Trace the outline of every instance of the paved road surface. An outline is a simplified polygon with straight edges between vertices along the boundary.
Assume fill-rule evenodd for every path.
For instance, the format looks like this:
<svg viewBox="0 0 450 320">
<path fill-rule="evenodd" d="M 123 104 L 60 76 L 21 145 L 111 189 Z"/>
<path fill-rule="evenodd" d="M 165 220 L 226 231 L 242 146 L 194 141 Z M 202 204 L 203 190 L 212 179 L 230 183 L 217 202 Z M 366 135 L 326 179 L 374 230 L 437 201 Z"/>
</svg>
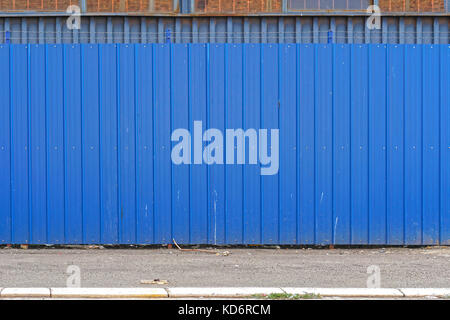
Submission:
<svg viewBox="0 0 450 320">
<path fill-rule="evenodd" d="M 195 287 L 218 286 L 265 286 L 320 287 L 366 287 L 368 266 L 377 265 L 381 270 L 381 287 L 450 287 L 450 247 L 414 248 L 340 249 L 294 249 L 218 248 L 219 252 L 230 251 L 228 256 L 199 252 L 183 252 L 176 249 L 159 248 L 131 249 L 73 249 L 15 249 L 0 247 L 0 287 L 64 287 L 68 276 L 66 272 L 68 265 L 78 265 L 81 271 L 81 287 L 150 287 L 158 285 L 140 284 L 141 280 L 159 279 L 168 281 L 168 285 L 159 286 L 190 286 Z"/>
</svg>

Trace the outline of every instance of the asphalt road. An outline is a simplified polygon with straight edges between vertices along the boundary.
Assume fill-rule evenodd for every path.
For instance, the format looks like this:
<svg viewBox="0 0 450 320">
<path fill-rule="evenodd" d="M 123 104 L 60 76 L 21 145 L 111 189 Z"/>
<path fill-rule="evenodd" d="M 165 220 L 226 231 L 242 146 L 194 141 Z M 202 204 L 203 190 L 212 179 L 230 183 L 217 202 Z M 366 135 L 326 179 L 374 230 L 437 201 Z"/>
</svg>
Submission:
<svg viewBox="0 0 450 320">
<path fill-rule="evenodd" d="M 175 287 L 187 286 L 192 287 L 225 286 L 229 287 L 250 286 L 266 287 L 275 286 L 304 287 L 367 287 L 367 268 L 372 265 L 379 266 L 382 287 L 450 287 L 450 247 L 351 249 L 305 249 L 217 248 L 220 253 L 228 251 L 230 255 L 218 255 L 202 252 L 191 252 L 165 248 L 113 249 L 108 248 L 34 249 L 15 249 L 0 247 L 0 287 L 65 287 L 68 276 L 67 267 L 73 265 L 80 267 L 81 287 Z M 168 285 L 141 284 L 141 280 L 155 280 L 153 279 L 168 280 Z"/>
</svg>

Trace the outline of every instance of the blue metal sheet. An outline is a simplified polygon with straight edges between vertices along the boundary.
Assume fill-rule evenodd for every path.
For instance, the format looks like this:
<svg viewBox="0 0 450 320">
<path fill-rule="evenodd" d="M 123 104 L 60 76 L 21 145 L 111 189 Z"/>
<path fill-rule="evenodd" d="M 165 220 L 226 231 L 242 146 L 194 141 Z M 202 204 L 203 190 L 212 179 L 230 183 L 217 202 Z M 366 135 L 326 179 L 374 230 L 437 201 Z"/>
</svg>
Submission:
<svg viewBox="0 0 450 320">
<path fill-rule="evenodd" d="M 1 243 L 66 244 L 89 243 L 118 244 L 187 243 L 232 244 L 450 244 L 450 178 L 448 165 L 450 154 L 449 45 L 317 44 L 233 44 L 92 44 L 0 45 L 0 100 L 0 163 Z M 272 175 L 261 175 L 262 165 L 248 164 L 252 149 L 245 147 L 245 164 L 238 163 L 237 157 L 226 163 L 234 150 L 226 148 L 226 128 L 249 130 L 269 129 L 268 146 L 272 145 L 270 129 L 279 129 L 279 170 Z M 191 133 L 191 164 L 174 164 L 170 158 L 177 141 L 170 141 L 174 129 L 185 129 Z M 223 150 L 208 154 L 206 146 L 217 139 L 204 134 L 206 129 L 219 129 L 224 139 Z M 218 153 L 225 164 L 205 164 Z M 193 121 L 201 121 L 200 129 Z M 194 155 L 200 149 L 200 159 Z"/>
<path fill-rule="evenodd" d="M 10 101 L 11 105 L 10 112 L 11 168 L 11 196 L 12 226 L 11 230 L 12 242 L 28 243 L 29 219 L 29 210 L 28 159 L 28 93 L 27 95 L 28 83 L 28 60 L 27 47 L 23 45 L 12 46 L 10 54 L 11 59 L 10 64 Z"/>
<path fill-rule="evenodd" d="M 12 215 L 11 208 L 11 134 L 11 91 L 11 74 L 10 70 L 11 66 L 10 52 L 12 48 L 10 46 L 0 45 L 0 67 L 2 71 L 0 74 L 0 80 L 3 85 L 0 88 L 0 98 L 2 102 L 0 110 L 0 173 L 2 178 L 0 181 L 0 186 L 3 194 L 0 198 L 0 203 L 3 209 L 1 211 L 0 236 L 0 243 L 7 243 L 12 241 L 11 232 Z"/>
<path fill-rule="evenodd" d="M 84 43 L 81 47 L 82 64 L 81 77 L 81 147 L 83 175 L 82 174 L 83 214 L 83 222 L 82 226 L 84 243 L 100 243 L 100 216 L 101 212 L 100 201 L 100 184 L 99 139 L 99 107 L 100 103 L 99 96 L 99 50 L 98 46 Z M 124 81 L 129 81 L 127 77 L 123 77 Z M 132 102 L 127 104 L 133 106 Z"/>
<path fill-rule="evenodd" d="M 388 243 L 397 244 L 402 244 L 404 239 L 404 198 L 405 194 L 404 181 L 404 113 L 405 109 L 404 98 L 405 64 L 404 58 L 405 46 L 393 45 L 387 45 L 388 60 L 387 65 L 388 72 L 387 95 L 387 100 L 386 104 L 387 108 L 387 198 L 387 239 Z"/>
<path fill-rule="evenodd" d="M 228 85 L 228 72 L 227 67 L 229 46 L 224 44 L 215 44 L 210 46 L 209 61 L 209 100 L 207 124 L 207 128 L 215 128 L 224 133 L 226 126 L 226 113 L 228 105 L 228 101 L 226 93 L 226 89 Z M 226 186 L 227 182 L 225 179 L 227 168 L 223 165 L 209 165 L 207 169 L 208 173 L 208 211 L 209 225 L 208 242 L 214 244 L 221 244 L 225 243 L 226 213 L 226 207 L 225 203 L 226 195 Z M 207 137 L 207 142 L 212 142 L 212 137 Z M 212 160 L 212 157 L 208 156 L 208 160 Z"/>
<path fill-rule="evenodd" d="M 440 49 L 440 105 L 440 132 L 441 136 L 440 167 L 441 172 L 440 179 L 440 243 L 447 243 L 450 236 L 450 166 L 444 164 L 450 163 L 450 90 L 447 89 L 450 87 L 450 75 L 448 71 L 450 70 L 450 52 L 448 46 L 441 46 Z"/>
<path fill-rule="evenodd" d="M 46 198 L 46 189 L 47 185 L 46 178 L 46 121 L 46 116 L 45 63 L 41 63 L 45 58 L 45 46 L 31 45 L 29 49 L 29 84 L 35 84 L 29 87 L 29 118 L 30 146 L 30 161 L 29 165 L 30 173 L 30 190 L 31 230 L 30 241 L 34 243 L 47 243 L 47 222 L 46 211 L 47 207 Z M 72 183 L 68 183 L 66 188 L 67 194 L 76 195 L 76 193 L 71 193 L 72 189 L 68 189 L 75 185 Z M 75 104 L 79 96 L 79 92 L 76 92 L 76 86 L 74 86 L 74 95 L 69 97 L 73 97 Z M 79 198 L 70 208 L 75 208 L 82 198 Z M 65 128 L 69 128 L 69 122 L 67 122 Z M 75 59 L 72 64 L 77 65 Z M 74 80 L 80 77 L 74 76 Z"/>
<path fill-rule="evenodd" d="M 307 170 L 300 170 L 297 194 L 299 199 L 298 220 L 298 242 L 306 244 L 312 244 L 316 243 L 315 212 L 315 180 L 315 130 L 314 132 L 315 125 L 316 87 L 315 83 L 316 75 L 315 71 L 317 62 L 315 54 L 314 45 L 299 45 L 299 59 L 297 59 L 298 68 L 297 72 L 299 80 L 297 84 L 297 93 L 299 97 L 298 114 L 297 119 L 299 128 L 297 129 L 300 148 L 297 161 L 297 168 L 310 168 Z"/>
<path fill-rule="evenodd" d="M 352 61 L 351 88 L 352 91 L 350 112 L 351 114 L 350 130 L 351 134 L 350 153 L 351 160 L 350 164 L 351 168 L 351 177 L 350 181 L 351 187 L 351 221 L 352 231 L 351 238 L 353 243 L 368 243 L 368 218 L 369 214 L 368 209 L 368 137 L 368 107 L 369 95 L 368 72 L 369 46 L 355 45 L 352 49 Z"/>
<path fill-rule="evenodd" d="M 82 58 L 81 45 L 70 45 L 64 46 L 64 119 L 65 123 L 64 127 L 65 161 L 65 192 L 64 196 L 65 200 L 65 217 L 66 241 L 73 243 L 84 243 L 82 227 L 83 223 L 83 192 L 82 127 L 82 84 L 81 80 L 82 68 Z M 35 60 L 35 65 L 40 66 L 39 60 Z M 37 50 L 45 46 L 35 45 Z M 37 125 L 37 129 L 46 124 Z M 37 169 L 36 174 L 42 170 Z M 38 83 L 36 87 L 40 87 Z"/>
<path fill-rule="evenodd" d="M 333 243 L 341 244 L 351 242 L 350 231 L 351 226 L 350 195 L 351 186 L 350 175 L 351 170 L 350 157 L 350 141 L 351 143 L 350 121 L 351 75 L 352 67 L 351 60 L 351 46 L 339 45 L 334 51 L 334 64 L 333 81 L 334 85 L 333 104 L 333 135 L 334 139 L 333 158 Z"/>
<path fill-rule="evenodd" d="M 279 93 L 280 89 L 279 84 L 280 77 L 279 70 L 280 65 L 279 54 L 279 45 L 269 44 L 262 44 L 262 52 L 264 63 L 261 70 L 263 79 L 261 88 L 263 97 L 261 103 L 261 129 L 267 129 L 267 131 L 279 128 L 279 112 L 280 108 Z M 272 244 L 279 243 L 280 212 L 279 207 L 279 175 L 270 175 L 268 176 L 261 176 L 262 220 L 262 243 Z M 268 136 L 267 141 L 271 141 Z"/>
</svg>

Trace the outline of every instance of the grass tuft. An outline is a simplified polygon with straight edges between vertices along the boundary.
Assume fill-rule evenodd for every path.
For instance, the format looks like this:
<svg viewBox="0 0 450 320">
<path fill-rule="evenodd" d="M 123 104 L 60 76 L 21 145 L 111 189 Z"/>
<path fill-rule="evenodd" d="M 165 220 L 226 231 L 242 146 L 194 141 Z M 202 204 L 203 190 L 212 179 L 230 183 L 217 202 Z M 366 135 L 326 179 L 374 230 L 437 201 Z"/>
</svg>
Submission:
<svg viewBox="0 0 450 320">
<path fill-rule="evenodd" d="M 310 299 L 321 299 L 321 296 L 317 294 L 311 293 L 298 294 L 280 293 L 272 293 L 268 295 L 256 295 L 253 297 L 261 299 L 278 300 L 291 300 Z"/>
</svg>

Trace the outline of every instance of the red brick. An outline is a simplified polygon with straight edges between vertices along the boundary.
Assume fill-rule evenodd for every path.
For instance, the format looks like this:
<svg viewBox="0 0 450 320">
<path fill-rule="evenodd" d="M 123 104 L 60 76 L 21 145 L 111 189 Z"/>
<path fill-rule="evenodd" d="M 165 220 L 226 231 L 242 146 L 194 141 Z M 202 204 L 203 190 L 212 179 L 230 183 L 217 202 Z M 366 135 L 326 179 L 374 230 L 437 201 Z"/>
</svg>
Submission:
<svg viewBox="0 0 450 320">
<path fill-rule="evenodd" d="M 282 0 L 195 0 L 195 6 L 196 12 L 203 13 L 259 13 L 274 13 L 281 12 L 282 6 Z M 0 10 L 7 11 L 65 11 L 69 5 L 80 3 L 76 0 L 0 0 Z M 379 0 L 379 4 L 382 12 L 445 12 L 445 7 L 444 0 Z M 149 0 L 87 0 L 87 12 L 149 12 Z M 153 0 L 153 12 L 173 12 L 173 0 Z"/>
<path fill-rule="evenodd" d="M 385 12 L 405 12 L 403 11 L 410 12 L 445 12 L 445 7 L 444 0 L 379 0 L 380 9 Z"/>
</svg>

